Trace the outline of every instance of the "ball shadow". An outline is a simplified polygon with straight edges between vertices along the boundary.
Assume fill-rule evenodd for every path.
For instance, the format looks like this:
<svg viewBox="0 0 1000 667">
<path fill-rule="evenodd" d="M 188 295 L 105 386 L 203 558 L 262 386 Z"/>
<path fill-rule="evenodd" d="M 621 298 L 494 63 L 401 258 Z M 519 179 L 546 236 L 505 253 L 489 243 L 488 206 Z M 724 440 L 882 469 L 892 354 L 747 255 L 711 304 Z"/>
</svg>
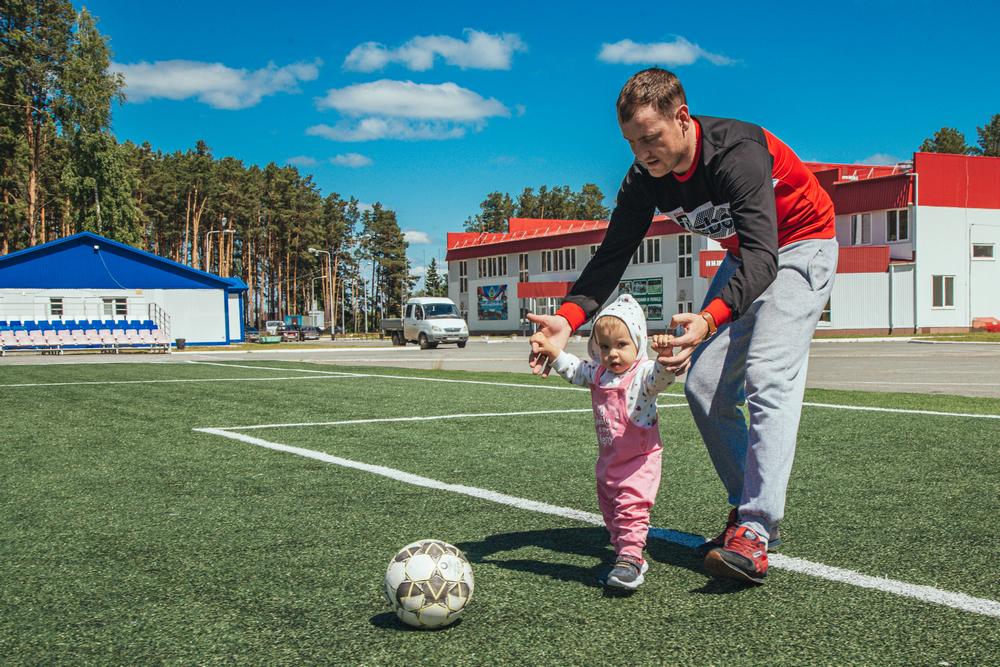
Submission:
<svg viewBox="0 0 1000 667">
<path fill-rule="evenodd" d="M 369 623 L 373 626 L 379 629 L 406 632 L 414 632 L 418 633 L 427 632 L 443 632 L 462 624 L 463 619 L 459 618 L 449 625 L 439 628 L 418 628 L 408 625 L 400 620 L 395 613 L 390 611 L 374 615 L 369 619 Z"/>
</svg>

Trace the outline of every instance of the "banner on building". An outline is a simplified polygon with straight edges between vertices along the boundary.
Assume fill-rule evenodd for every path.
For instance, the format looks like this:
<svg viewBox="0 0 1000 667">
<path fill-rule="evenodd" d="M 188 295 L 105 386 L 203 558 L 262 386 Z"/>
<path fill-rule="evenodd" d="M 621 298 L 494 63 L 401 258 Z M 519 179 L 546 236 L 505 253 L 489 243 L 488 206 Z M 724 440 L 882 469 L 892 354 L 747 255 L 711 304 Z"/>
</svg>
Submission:
<svg viewBox="0 0 1000 667">
<path fill-rule="evenodd" d="M 726 251 L 718 251 L 702 250 L 699 255 L 699 275 L 703 278 L 713 278 L 718 269 L 721 265 L 727 253 Z"/>
<path fill-rule="evenodd" d="M 643 310 L 648 320 L 663 320 L 663 278 L 645 278 L 640 279 L 622 280 L 619 285 L 619 294 L 631 294 Z"/>
<path fill-rule="evenodd" d="M 507 311 L 507 284 L 500 285 L 480 286 L 477 289 L 478 303 L 478 320 L 505 320 L 508 318 Z"/>
</svg>

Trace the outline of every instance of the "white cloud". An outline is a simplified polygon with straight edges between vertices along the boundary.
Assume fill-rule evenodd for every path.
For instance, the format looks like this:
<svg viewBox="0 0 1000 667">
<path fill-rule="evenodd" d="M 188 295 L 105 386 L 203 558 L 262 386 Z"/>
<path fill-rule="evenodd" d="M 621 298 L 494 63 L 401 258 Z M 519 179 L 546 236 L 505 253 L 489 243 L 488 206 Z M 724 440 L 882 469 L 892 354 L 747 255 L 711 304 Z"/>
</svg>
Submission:
<svg viewBox="0 0 1000 667">
<path fill-rule="evenodd" d="M 294 156 L 286 159 L 285 164 L 301 167 L 312 167 L 318 164 L 317 160 L 309 156 L 299 155 L 301 156 Z"/>
<path fill-rule="evenodd" d="M 463 137 L 466 131 L 464 127 L 438 123 L 425 123 L 394 119 L 387 119 L 371 117 L 353 121 L 343 121 L 334 126 L 322 124 L 309 127 L 306 131 L 307 135 L 323 137 L 334 141 L 347 142 L 358 142 L 385 139 L 416 140 L 443 140 Z"/>
<path fill-rule="evenodd" d="M 331 163 L 338 166 L 343 166 L 353 168 L 357 168 L 369 166 L 373 164 L 372 158 L 353 152 L 344 154 L 337 155 L 330 159 Z"/>
<path fill-rule="evenodd" d="M 425 276 L 427 271 L 427 267 L 422 265 L 415 265 L 410 267 L 409 271 L 409 275 L 417 277 Z"/>
<path fill-rule="evenodd" d="M 436 57 L 440 56 L 447 64 L 466 69 L 510 70 L 513 53 L 527 50 L 519 35 L 507 33 L 495 35 L 466 28 L 464 41 L 453 37 L 438 35 L 414 37 L 397 48 L 391 49 L 377 42 L 367 42 L 354 47 L 345 60 L 343 66 L 347 70 L 370 72 L 381 69 L 391 63 L 399 63 L 413 71 L 425 71 L 432 68 Z"/>
<path fill-rule="evenodd" d="M 423 140 L 437 140 L 461 138 L 470 127 L 481 128 L 487 118 L 497 116 L 510 117 L 510 111 L 496 99 L 487 99 L 475 92 L 450 82 L 441 84 L 418 84 L 411 81 L 382 80 L 329 90 L 326 96 L 316 102 L 319 109 L 334 109 L 349 117 L 332 126 L 325 124 L 316 125 L 307 129 L 307 134 L 344 142 L 367 141 L 382 139 Z"/>
<path fill-rule="evenodd" d="M 642 44 L 626 39 L 612 44 L 604 43 L 597 58 L 603 62 L 619 64 L 642 64 L 676 66 L 689 65 L 702 58 L 716 65 L 724 65 L 733 64 L 733 60 L 725 56 L 709 52 L 679 36 L 672 42 L 665 42 Z"/>
<path fill-rule="evenodd" d="M 880 165 L 893 166 L 902 161 L 901 159 L 893 155 L 882 153 L 876 153 L 858 161 L 857 164 L 868 165 Z"/>
<path fill-rule="evenodd" d="M 425 232 L 414 230 L 406 230 L 404 233 L 404 238 L 408 244 L 430 244 L 431 242 L 429 235 Z"/>
<path fill-rule="evenodd" d="M 130 101 L 141 102 L 155 98 L 178 100 L 193 98 L 214 108 L 231 110 L 251 107 L 259 103 L 262 98 L 280 92 L 299 93 L 298 82 L 317 79 L 321 60 L 310 63 L 301 62 L 279 67 L 272 62 L 259 70 L 235 69 L 222 64 L 182 60 L 149 62 L 141 62 L 132 64 L 112 63 L 110 70 L 124 74 L 127 94 Z"/>
<path fill-rule="evenodd" d="M 422 119 L 446 120 L 464 122 L 479 120 L 494 116 L 510 116 L 509 110 L 495 98 L 486 99 L 473 91 L 463 88 L 452 82 L 440 84 L 418 84 L 411 81 L 382 80 L 329 90 L 326 96 L 316 102 L 320 109 L 335 109 L 343 113 L 356 116 L 375 115 Z"/>
</svg>

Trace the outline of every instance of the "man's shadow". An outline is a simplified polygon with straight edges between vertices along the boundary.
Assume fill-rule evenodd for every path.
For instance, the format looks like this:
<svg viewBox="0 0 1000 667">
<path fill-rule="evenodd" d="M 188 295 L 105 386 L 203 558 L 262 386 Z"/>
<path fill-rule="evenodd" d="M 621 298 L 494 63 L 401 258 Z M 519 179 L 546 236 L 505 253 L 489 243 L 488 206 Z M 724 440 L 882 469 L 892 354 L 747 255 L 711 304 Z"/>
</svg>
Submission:
<svg viewBox="0 0 1000 667">
<path fill-rule="evenodd" d="M 597 527 L 582 527 L 494 534 L 480 541 L 456 544 L 473 563 L 486 563 L 504 568 L 548 577 L 555 580 L 576 582 L 589 587 L 602 588 L 597 578 L 607 571 L 613 559 L 614 553 L 609 544 L 606 529 Z M 650 537 L 646 547 L 646 556 L 651 561 L 703 573 L 702 558 L 688 545 Z M 593 558 L 594 565 L 585 566 L 564 562 L 551 562 L 497 556 L 503 552 L 515 551 L 525 547 L 535 547 L 558 553 L 563 553 Z M 745 585 L 735 581 L 709 579 L 706 574 L 706 585 L 691 592 L 706 594 L 730 593 L 745 589 Z M 701 540 L 691 539 L 692 544 Z"/>
</svg>

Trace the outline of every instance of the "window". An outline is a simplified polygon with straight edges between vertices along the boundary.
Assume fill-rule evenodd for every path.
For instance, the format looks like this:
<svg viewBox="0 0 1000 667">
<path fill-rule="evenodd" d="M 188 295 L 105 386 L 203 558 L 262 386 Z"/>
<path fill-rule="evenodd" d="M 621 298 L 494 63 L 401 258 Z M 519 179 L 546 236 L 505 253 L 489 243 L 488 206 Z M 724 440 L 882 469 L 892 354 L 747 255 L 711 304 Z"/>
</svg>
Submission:
<svg viewBox="0 0 1000 667">
<path fill-rule="evenodd" d="M 688 313 L 693 312 L 693 304 L 690 300 L 685 302 L 677 302 L 677 313 Z"/>
<path fill-rule="evenodd" d="M 657 263 L 660 261 L 660 247 L 659 238 L 653 239 L 646 239 L 641 243 L 632 257 L 632 264 Z"/>
<path fill-rule="evenodd" d="M 479 277 L 482 278 L 500 276 L 507 276 L 507 257 L 505 256 L 496 256 L 478 259 Z"/>
<path fill-rule="evenodd" d="M 467 261 L 459 261 L 459 292 L 464 294 L 468 292 L 468 265 Z"/>
<path fill-rule="evenodd" d="M 49 309 L 49 314 L 50 318 L 63 318 L 63 299 L 60 297 L 54 297 L 50 298 Z"/>
<path fill-rule="evenodd" d="M 867 245 L 871 244 L 871 213 L 865 213 L 863 214 L 855 214 L 851 216 L 851 226 L 852 245 Z"/>
<path fill-rule="evenodd" d="M 567 248 L 560 250 L 542 251 L 542 272 L 566 271 L 575 270 L 576 266 L 576 248 Z"/>
<path fill-rule="evenodd" d="M 519 254 L 519 282 L 529 282 L 528 261 L 528 254 Z"/>
<path fill-rule="evenodd" d="M 984 244 L 974 243 L 972 246 L 972 259 L 977 260 L 994 260 L 995 258 L 994 244 Z"/>
<path fill-rule="evenodd" d="M 932 307 L 937 308 L 954 308 L 954 276 L 937 275 L 932 277 L 932 288 L 933 294 L 932 303 Z"/>
<path fill-rule="evenodd" d="M 106 318 L 127 318 L 127 298 L 103 298 L 103 316 Z"/>
<path fill-rule="evenodd" d="M 831 319 L 831 299 L 828 299 L 820 316 L 819 322 L 830 324 L 832 320 Z"/>
<path fill-rule="evenodd" d="M 596 253 L 599 247 L 599 245 L 590 245 L 590 254 L 592 258 Z"/>
<path fill-rule="evenodd" d="M 887 242 L 905 241 L 909 240 L 908 225 L 908 209 L 887 210 L 887 217 L 886 238 Z"/>
<path fill-rule="evenodd" d="M 684 278 L 691 277 L 692 273 L 692 234 L 682 234 L 678 236 L 678 278 Z"/>
</svg>

